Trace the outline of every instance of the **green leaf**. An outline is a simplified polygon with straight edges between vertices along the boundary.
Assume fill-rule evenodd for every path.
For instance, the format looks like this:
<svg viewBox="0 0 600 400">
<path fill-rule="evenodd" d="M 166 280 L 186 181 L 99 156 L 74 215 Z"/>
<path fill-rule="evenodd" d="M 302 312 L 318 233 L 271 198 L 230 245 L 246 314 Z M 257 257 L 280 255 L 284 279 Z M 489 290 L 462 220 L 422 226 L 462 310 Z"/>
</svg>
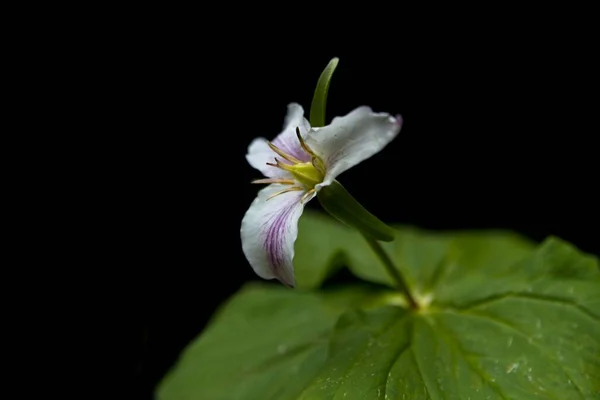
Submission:
<svg viewBox="0 0 600 400">
<path fill-rule="evenodd" d="M 411 227 L 396 226 L 396 240 L 391 243 L 382 243 L 418 294 L 427 295 L 439 282 L 441 278 L 450 282 L 461 281 L 464 274 L 472 272 L 499 272 L 504 268 L 508 268 L 527 255 L 535 248 L 535 244 L 520 235 L 510 232 L 498 231 L 433 233 Z M 360 234 L 324 214 L 306 210 L 299 222 L 299 235 L 295 246 L 296 254 L 294 262 L 298 287 L 316 288 L 333 272 L 343 265 L 348 266 L 353 273 L 361 279 L 394 287 L 394 283 Z"/>
<path fill-rule="evenodd" d="M 274 399 L 293 399 L 304 389 L 326 360 L 330 333 L 340 314 L 353 306 L 375 304 L 383 294 L 365 286 L 357 286 L 330 290 L 319 293 L 308 293 L 271 284 L 248 284 L 222 307 L 200 338 L 189 345 L 178 362 L 177 368 L 166 376 L 157 392 L 159 399 L 263 400 Z"/>
<path fill-rule="evenodd" d="M 357 311 L 345 314 L 338 322 L 327 362 L 299 399 L 500 399 L 596 399 L 600 389 L 600 346 L 598 342 L 598 320 L 567 304 L 530 298 L 510 297 L 462 310 L 450 309 L 438 309 L 420 313 L 411 313 L 399 308 L 388 307 L 367 311 Z"/>
<path fill-rule="evenodd" d="M 345 244 L 355 239 L 354 232 L 343 225 L 324 214 L 311 212 L 306 209 L 299 221 L 299 232 L 295 247 L 294 267 L 297 287 L 310 289 L 318 287 L 333 273 L 349 263 L 345 252 Z"/>
<path fill-rule="evenodd" d="M 600 399 L 600 266 L 596 257 L 585 254 L 558 238 L 550 238 L 538 246 L 514 233 L 499 231 L 463 232 L 431 232 L 409 227 L 397 227 L 396 241 L 385 246 L 422 306 L 418 311 L 406 310 L 397 293 L 391 292 L 392 282 L 359 234 L 336 221 L 307 211 L 301 219 L 295 267 L 302 287 L 316 288 L 334 271 L 345 264 L 360 278 L 384 285 L 358 286 L 309 292 L 268 285 L 246 287 L 228 303 L 205 332 L 184 353 L 180 361 L 159 388 L 160 399 L 337 399 L 341 400 L 362 399 Z"/>
<path fill-rule="evenodd" d="M 332 76 L 339 61 L 339 58 L 332 58 L 321 74 L 317 83 L 314 93 L 310 111 L 310 123 L 312 127 L 323 127 L 326 123 L 326 106 L 329 87 Z"/>
</svg>

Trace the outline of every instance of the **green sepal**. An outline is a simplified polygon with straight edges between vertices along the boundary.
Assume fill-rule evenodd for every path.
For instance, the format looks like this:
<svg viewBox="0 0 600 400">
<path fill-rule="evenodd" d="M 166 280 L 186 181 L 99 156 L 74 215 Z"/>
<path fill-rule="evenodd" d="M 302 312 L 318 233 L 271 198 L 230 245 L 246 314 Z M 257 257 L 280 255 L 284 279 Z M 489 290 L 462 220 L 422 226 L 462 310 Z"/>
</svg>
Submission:
<svg viewBox="0 0 600 400">
<path fill-rule="evenodd" d="M 333 73 L 339 61 L 339 58 L 333 58 L 328 64 L 321 74 L 317 83 L 313 97 L 310 112 L 310 123 L 312 127 L 321 127 L 325 126 L 326 105 L 329 87 Z"/>
<path fill-rule="evenodd" d="M 322 188 L 318 193 L 317 197 L 325 210 L 334 217 L 345 224 L 354 228 L 371 238 L 386 242 L 394 241 L 394 230 L 364 208 L 339 182 L 334 180 L 331 185 Z"/>
</svg>

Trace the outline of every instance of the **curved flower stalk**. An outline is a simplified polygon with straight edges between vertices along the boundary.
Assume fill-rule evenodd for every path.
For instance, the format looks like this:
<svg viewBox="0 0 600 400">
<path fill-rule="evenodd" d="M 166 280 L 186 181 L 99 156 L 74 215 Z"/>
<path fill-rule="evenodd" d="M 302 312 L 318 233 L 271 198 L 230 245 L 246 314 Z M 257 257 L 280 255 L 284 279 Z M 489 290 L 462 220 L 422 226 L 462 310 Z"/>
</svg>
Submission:
<svg viewBox="0 0 600 400">
<path fill-rule="evenodd" d="M 293 102 L 288 108 L 283 131 L 271 143 L 263 138 L 257 138 L 250 144 L 246 157 L 250 165 L 260 171 L 266 177 L 252 182 L 269 185 L 260 191 L 243 218 L 241 226 L 241 237 L 243 251 L 255 272 L 264 279 L 276 279 L 291 287 L 295 286 L 293 265 L 294 245 L 298 232 L 298 221 L 305 205 L 323 188 L 333 183 L 337 176 L 380 151 L 399 134 L 402 123 L 401 117 L 394 117 L 386 113 L 376 113 L 366 106 L 359 107 L 345 116 L 334 118 L 330 125 L 313 129 L 305 118 L 303 108 Z"/>
</svg>

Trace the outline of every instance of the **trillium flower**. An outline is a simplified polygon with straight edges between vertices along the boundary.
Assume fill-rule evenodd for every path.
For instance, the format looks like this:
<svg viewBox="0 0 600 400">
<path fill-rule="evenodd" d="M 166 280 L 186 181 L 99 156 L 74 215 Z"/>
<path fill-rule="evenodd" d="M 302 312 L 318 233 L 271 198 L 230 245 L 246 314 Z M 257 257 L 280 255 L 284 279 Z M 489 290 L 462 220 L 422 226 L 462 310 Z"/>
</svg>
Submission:
<svg viewBox="0 0 600 400">
<path fill-rule="evenodd" d="M 254 139 L 249 146 L 246 158 L 250 165 L 260 171 L 266 177 L 252 182 L 269 185 L 260 191 L 243 218 L 241 226 L 241 238 L 243 251 L 254 271 L 263 279 L 276 279 L 291 287 L 295 286 L 293 263 L 294 253 L 294 244 L 298 234 L 298 221 L 306 204 L 324 187 L 330 185 L 337 176 L 383 149 L 400 131 L 402 119 L 386 113 L 374 113 L 369 107 L 363 106 L 355 109 L 345 116 L 334 118 L 329 126 L 318 128 L 311 128 L 300 105 L 293 103 L 288 106 L 283 131 L 271 143 L 263 138 Z"/>
</svg>

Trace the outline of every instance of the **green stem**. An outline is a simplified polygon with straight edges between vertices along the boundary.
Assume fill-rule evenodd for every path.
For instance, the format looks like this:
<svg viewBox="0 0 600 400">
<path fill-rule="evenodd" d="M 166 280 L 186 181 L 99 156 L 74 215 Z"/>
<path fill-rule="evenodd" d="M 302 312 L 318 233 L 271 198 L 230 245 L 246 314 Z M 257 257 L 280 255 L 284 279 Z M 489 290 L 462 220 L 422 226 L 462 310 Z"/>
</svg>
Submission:
<svg viewBox="0 0 600 400">
<path fill-rule="evenodd" d="M 405 280 L 398 269 L 394 265 L 390 258 L 378 241 L 364 234 L 363 236 L 371 248 L 375 253 L 394 280 L 400 290 L 405 296 L 409 304 L 410 308 L 415 309 L 419 308 L 418 304 L 412 296 Z"/>
</svg>

